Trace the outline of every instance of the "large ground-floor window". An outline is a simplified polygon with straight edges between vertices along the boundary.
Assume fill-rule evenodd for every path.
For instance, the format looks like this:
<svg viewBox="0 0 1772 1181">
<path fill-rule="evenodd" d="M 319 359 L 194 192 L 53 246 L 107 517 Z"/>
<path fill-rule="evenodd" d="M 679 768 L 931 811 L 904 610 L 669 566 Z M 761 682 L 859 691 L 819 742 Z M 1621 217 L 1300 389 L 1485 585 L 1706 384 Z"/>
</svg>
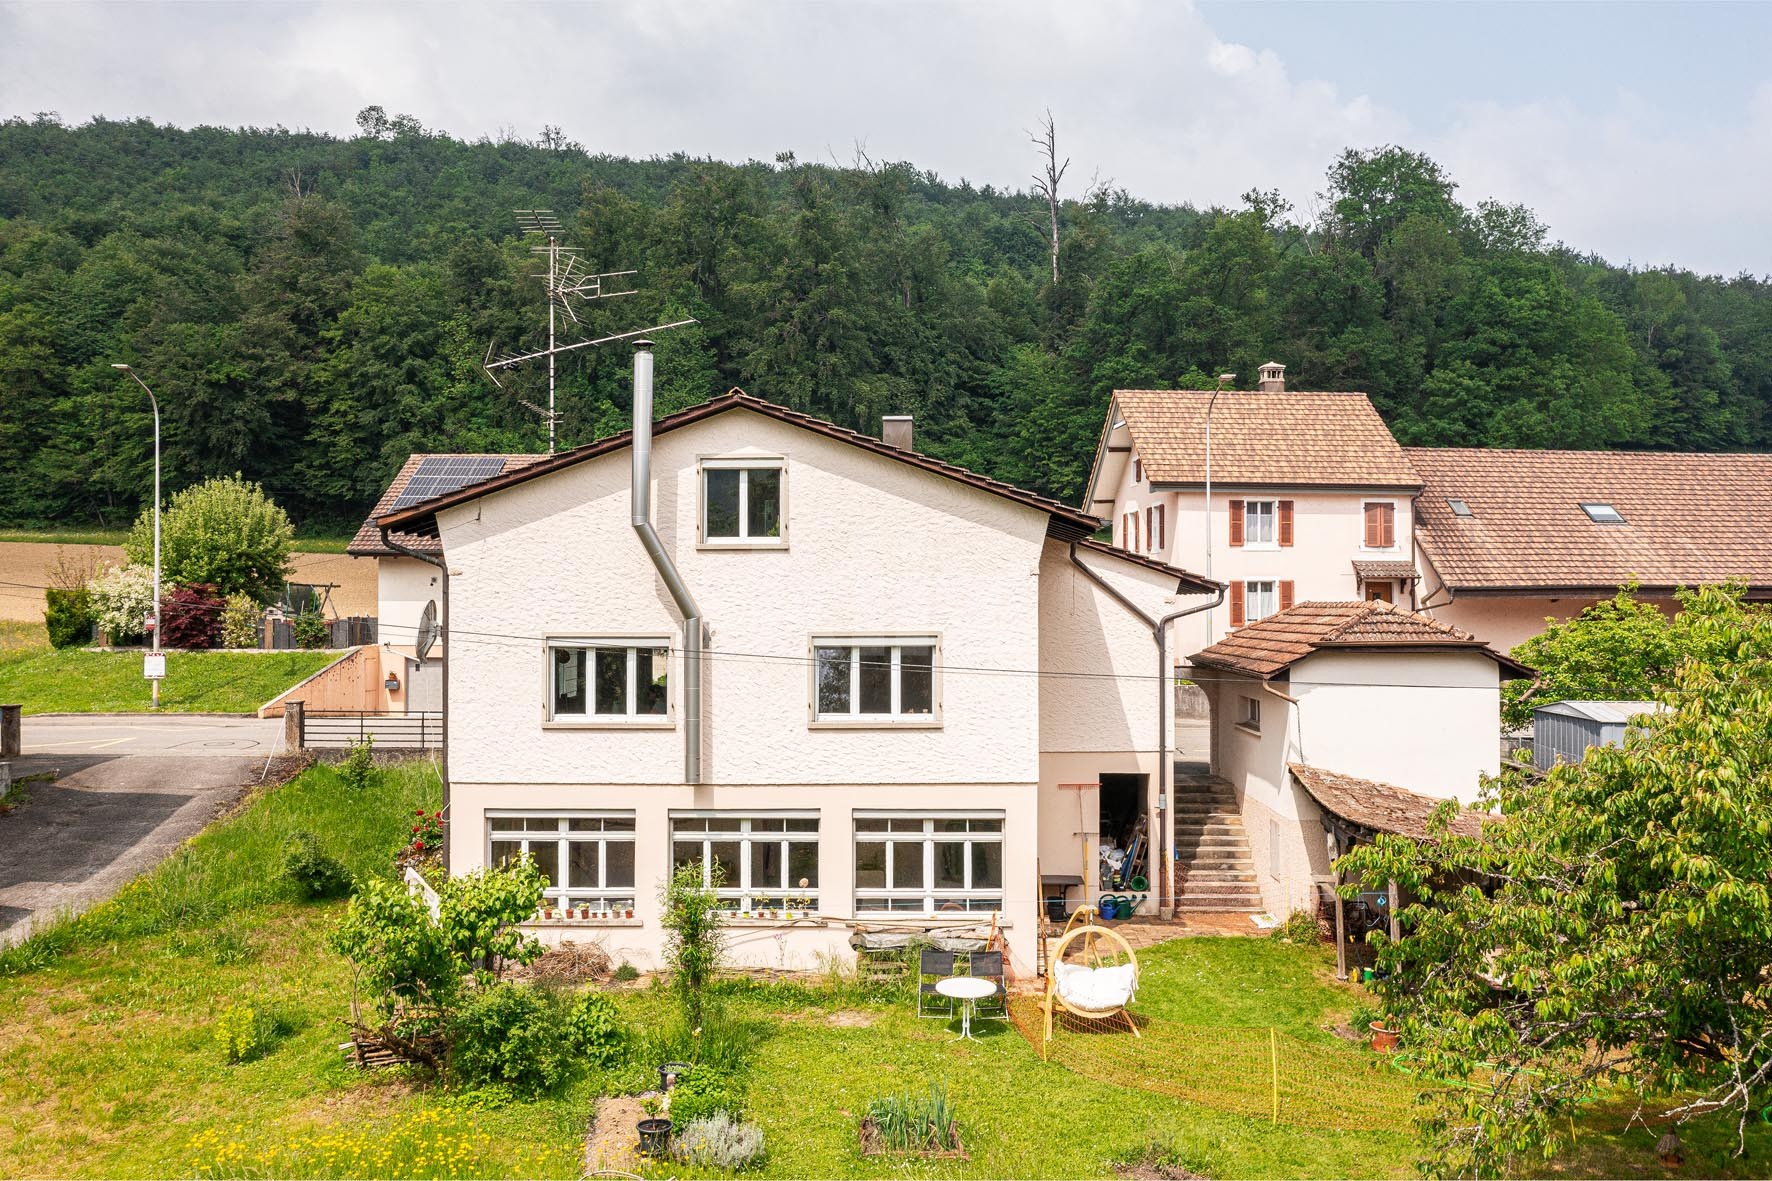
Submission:
<svg viewBox="0 0 1772 1181">
<path fill-rule="evenodd" d="M 672 866 L 700 865 L 705 885 L 713 885 L 717 866 L 721 883 L 717 893 L 726 909 L 738 913 L 769 909 L 812 910 L 818 906 L 818 817 L 813 814 L 746 815 L 731 813 L 684 813 L 671 815 Z"/>
<path fill-rule="evenodd" d="M 926 913 L 999 910 L 1003 904 L 1003 814 L 921 816 L 882 812 L 855 815 L 856 912 L 883 911 Z"/>
<path fill-rule="evenodd" d="M 488 816 L 489 864 L 496 866 L 527 852 L 549 882 L 546 892 L 547 905 L 560 908 L 587 908 L 599 912 L 625 911 L 635 906 L 635 820 L 633 812 L 559 815 L 495 813 Z"/>
</svg>

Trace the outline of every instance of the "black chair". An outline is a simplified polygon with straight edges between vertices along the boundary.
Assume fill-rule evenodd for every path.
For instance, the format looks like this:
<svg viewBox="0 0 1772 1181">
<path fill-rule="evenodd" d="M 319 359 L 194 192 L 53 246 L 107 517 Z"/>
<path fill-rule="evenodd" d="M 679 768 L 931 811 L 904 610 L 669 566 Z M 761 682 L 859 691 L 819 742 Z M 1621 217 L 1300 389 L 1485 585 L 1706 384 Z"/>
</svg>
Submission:
<svg viewBox="0 0 1772 1181">
<path fill-rule="evenodd" d="M 981 951 L 972 953 L 970 957 L 970 975 L 992 981 L 997 989 L 993 994 L 976 1002 L 973 1016 L 1003 1020 L 1007 1019 L 1006 995 L 1003 953 L 999 951 Z"/>
<path fill-rule="evenodd" d="M 953 952 L 924 948 L 919 953 L 917 1016 L 922 1017 L 939 1017 L 950 1019 L 955 1015 L 954 1000 L 937 991 L 936 982 L 954 975 L 956 959 Z"/>
</svg>

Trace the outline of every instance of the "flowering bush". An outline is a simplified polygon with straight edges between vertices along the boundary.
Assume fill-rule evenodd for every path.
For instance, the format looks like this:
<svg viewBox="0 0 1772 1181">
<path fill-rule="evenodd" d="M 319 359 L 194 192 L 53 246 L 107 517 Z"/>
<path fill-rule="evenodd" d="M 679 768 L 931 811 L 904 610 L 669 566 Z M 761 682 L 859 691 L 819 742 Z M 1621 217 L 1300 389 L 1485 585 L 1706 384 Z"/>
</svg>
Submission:
<svg viewBox="0 0 1772 1181">
<path fill-rule="evenodd" d="M 110 567 L 93 579 L 89 586 L 91 605 L 101 627 L 113 643 L 136 641 L 145 636 L 144 618 L 152 615 L 155 606 L 152 568 L 136 565 L 127 565 L 120 567 Z"/>
<path fill-rule="evenodd" d="M 242 592 L 227 596 L 221 616 L 221 643 L 228 648 L 257 648 L 261 646 L 263 607 L 248 594 Z"/>
</svg>

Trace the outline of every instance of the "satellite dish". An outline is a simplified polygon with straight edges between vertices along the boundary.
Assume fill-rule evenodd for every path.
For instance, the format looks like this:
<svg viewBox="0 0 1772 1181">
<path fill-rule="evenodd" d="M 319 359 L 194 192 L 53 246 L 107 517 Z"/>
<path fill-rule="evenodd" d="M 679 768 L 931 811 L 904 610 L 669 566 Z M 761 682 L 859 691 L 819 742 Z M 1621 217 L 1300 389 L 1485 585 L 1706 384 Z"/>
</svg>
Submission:
<svg viewBox="0 0 1772 1181">
<path fill-rule="evenodd" d="M 438 608 L 435 600 L 429 600 L 425 607 L 418 625 L 415 648 L 417 657 L 421 662 L 425 659 L 439 637 L 441 629 L 438 620 Z"/>
</svg>

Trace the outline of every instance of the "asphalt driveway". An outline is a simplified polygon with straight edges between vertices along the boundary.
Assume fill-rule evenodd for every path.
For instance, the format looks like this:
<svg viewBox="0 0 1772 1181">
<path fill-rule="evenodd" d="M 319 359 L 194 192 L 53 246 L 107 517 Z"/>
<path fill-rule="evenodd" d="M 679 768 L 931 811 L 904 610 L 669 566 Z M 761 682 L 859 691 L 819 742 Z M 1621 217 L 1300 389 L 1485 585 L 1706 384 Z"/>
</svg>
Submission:
<svg viewBox="0 0 1772 1181">
<path fill-rule="evenodd" d="M 39 715 L 23 719 L 23 757 L 10 761 L 14 778 L 57 771 L 57 780 L 26 785 L 27 801 L 0 819 L 0 945 L 23 939 L 37 922 L 62 910 L 77 912 L 104 900 L 132 878 L 155 865 L 232 804 L 255 782 L 278 743 L 281 719 L 147 715 Z"/>
</svg>

